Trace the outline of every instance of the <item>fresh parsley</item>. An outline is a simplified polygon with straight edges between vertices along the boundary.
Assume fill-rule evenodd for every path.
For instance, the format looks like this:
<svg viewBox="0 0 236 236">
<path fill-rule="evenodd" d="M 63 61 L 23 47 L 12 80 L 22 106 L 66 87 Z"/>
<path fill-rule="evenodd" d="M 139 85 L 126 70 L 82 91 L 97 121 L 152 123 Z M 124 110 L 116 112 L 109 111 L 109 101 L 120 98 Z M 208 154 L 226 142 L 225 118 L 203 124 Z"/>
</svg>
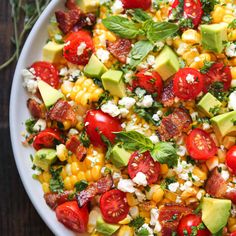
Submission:
<svg viewBox="0 0 236 236">
<path fill-rule="evenodd" d="M 146 228 L 142 228 L 136 232 L 136 235 L 139 236 L 149 236 L 149 232 Z"/>
<path fill-rule="evenodd" d="M 132 228 L 138 229 L 145 223 L 145 219 L 143 217 L 139 216 L 137 217 L 130 222 L 129 225 L 130 227 L 134 227 Z"/>
<path fill-rule="evenodd" d="M 221 109 L 221 108 L 218 104 L 217 106 L 213 106 L 215 107 L 209 109 L 209 112 L 213 114 L 213 116 L 215 116 L 219 114 Z"/>
<path fill-rule="evenodd" d="M 212 19 L 211 15 L 210 13 L 214 10 L 214 6 L 220 2 L 217 0 L 201 0 L 203 12 L 204 12 L 202 19 L 202 23 L 206 23 L 207 24 L 211 23 Z"/>
<path fill-rule="evenodd" d="M 146 12 L 139 8 L 134 9 L 130 10 L 129 10 L 126 12 L 132 16 L 132 20 L 140 23 L 144 22 L 151 19 L 151 15 L 150 17 Z"/>
<path fill-rule="evenodd" d="M 164 189 L 168 189 L 168 185 L 172 183 L 175 183 L 176 181 L 176 179 L 173 175 L 173 177 L 168 177 L 163 180 L 161 184 L 161 187 L 164 191 Z"/>
<path fill-rule="evenodd" d="M 29 119 L 28 119 L 25 121 L 26 131 L 31 134 L 36 132 L 35 131 L 33 128 L 36 122 L 36 120 L 31 118 Z"/>
<path fill-rule="evenodd" d="M 61 193 L 62 193 L 64 188 L 64 184 L 61 175 L 60 177 L 61 170 L 62 172 L 62 167 L 60 167 L 56 169 L 55 170 L 52 166 L 50 169 L 50 172 L 52 176 L 49 183 L 49 187 L 52 192 Z"/>
<path fill-rule="evenodd" d="M 75 183 L 74 187 L 75 185 L 76 192 L 80 192 L 88 187 L 88 182 L 86 180 L 82 180 L 80 181 L 76 183 Z"/>
<path fill-rule="evenodd" d="M 112 150 L 112 143 L 110 141 L 105 135 L 101 134 L 100 135 L 100 136 L 102 140 L 105 144 L 107 148 L 107 151 L 105 156 L 107 160 L 108 158 L 109 160 Z"/>
<path fill-rule="evenodd" d="M 81 133 L 79 138 L 81 143 L 83 144 L 83 146 L 88 148 L 90 144 L 90 140 L 85 130 L 84 129 Z"/>
<path fill-rule="evenodd" d="M 235 29 L 236 27 L 236 19 L 234 19 L 228 26 L 228 28 L 232 28 Z"/>
<path fill-rule="evenodd" d="M 211 67 L 215 62 L 209 61 L 204 61 L 204 65 L 200 70 L 201 73 L 206 74 L 209 70 Z"/>
</svg>

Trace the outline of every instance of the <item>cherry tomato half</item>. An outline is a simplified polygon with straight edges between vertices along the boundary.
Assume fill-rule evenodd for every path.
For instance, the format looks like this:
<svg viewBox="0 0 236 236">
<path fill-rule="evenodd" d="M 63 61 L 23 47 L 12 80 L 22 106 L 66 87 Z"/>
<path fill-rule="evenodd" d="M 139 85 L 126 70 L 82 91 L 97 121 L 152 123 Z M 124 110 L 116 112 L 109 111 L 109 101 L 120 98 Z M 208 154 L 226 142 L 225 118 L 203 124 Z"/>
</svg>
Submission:
<svg viewBox="0 0 236 236">
<path fill-rule="evenodd" d="M 95 146 L 106 146 L 101 138 L 101 134 L 105 136 L 109 141 L 114 142 L 115 137 L 116 137 L 114 133 L 112 132 L 118 132 L 122 130 L 120 122 L 117 118 L 114 118 L 100 110 L 89 110 L 86 115 L 85 120 L 85 129 L 90 139 L 91 143 Z"/>
<path fill-rule="evenodd" d="M 193 229 L 197 229 L 194 227 L 198 227 L 201 226 L 202 222 L 201 217 L 197 215 L 193 214 L 189 214 L 181 218 L 180 222 L 178 226 L 177 233 L 178 231 L 178 236 L 185 236 L 187 233 L 187 235 L 191 235 L 196 231 Z M 198 236 L 210 236 L 211 234 L 209 230 L 207 229 L 198 229 L 195 235 Z"/>
<path fill-rule="evenodd" d="M 79 204 L 75 201 L 68 201 L 70 202 L 66 202 L 58 206 L 55 211 L 56 212 L 56 216 L 59 222 L 60 222 L 66 226 L 68 228 L 74 231 L 75 232 L 82 233 L 86 232 L 87 228 L 88 220 L 89 213 L 88 212 L 87 206 L 82 207 L 84 208 L 79 208 L 78 205 Z"/>
<path fill-rule="evenodd" d="M 68 61 L 74 64 L 81 65 L 86 65 L 88 62 L 94 50 L 93 40 L 88 31 L 81 30 L 81 31 L 71 33 L 66 40 L 66 44 L 63 51 L 64 51 L 63 54 L 67 61 Z"/>
<path fill-rule="evenodd" d="M 52 64 L 48 62 L 38 61 L 40 62 L 34 62 L 36 63 L 32 64 L 30 68 L 34 69 L 36 78 L 37 77 L 40 77 L 42 80 L 50 85 L 55 88 L 58 89 L 60 84 L 59 81 L 60 80 L 59 75 L 58 69 Z"/>
<path fill-rule="evenodd" d="M 188 152 L 193 159 L 198 160 L 206 160 L 212 157 L 216 154 L 217 150 L 217 149 L 216 145 L 214 141 L 208 133 L 201 129 L 195 128 L 197 129 L 192 130 L 188 136 L 187 139 L 186 144 Z"/>
<path fill-rule="evenodd" d="M 184 100 L 195 99 L 202 90 L 203 88 L 203 79 L 201 73 L 196 70 L 197 69 L 189 68 L 182 68 L 184 69 L 180 69 L 175 75 L 173 81 L 174 84 L 173 85 L 174 94 L 179 98 Z"/>
<path fill-rule="evenodd" d="M 157 182 L 160 171 L 160 165 L 159 163 L 154 161 L 149 152 L 146 152 L 141 154 L 137 152 L 134 152 L 131 156 L 131 157 L 128 164 L 128 173 L 131 179 L 135 178 L 136 174 L 139 172 L 141 172 L 146 175 L 146 177 L 148 184 L 151 184 Z"/>
<path fill-rule="evenodd" d="M 128 9 L 132 8 L 130 9 L 135 8 L 141 8 L 145 10 L 149 9 L 151 6 L 151 0 L 121 0 L 123 4 L 124 8 Z"/>
<path fill-rule="evenodd" d="M 236 146 L 232 146 L 234 147 L 231 147 L 227 153 L 226 158 L 226 164 L 230 170 L 235 176 L 236 174 Z"/>
<path fill-rule="evenodd" d="M 236 231 L 235 231 L 233 232 L 228 236 L 236 236 Z"/>
<path fill-rule="evenodd" d="M 210 68 L 207 73 L 203 74 L 204 87 L 202 91 L 207 92 L 212 84 L 216 82 L 222 82 L 224 86 L 224 90 L 228 90 L 229 89 L 231 85 L 232 77 L 231 72 L 229 66 L 226 66 L 222 63 L 214 63 Z"/>
<path fill-rule="evenodd" d="M 231 190 L 226 192 L 225 196 L 224 197 L 231 200 L 233 204 L 236 204 L 236 190 L 234 189 Z"/>
<path fill-rule="evenodd" d="M 149 93 L 154 94 L 152 93 L 157 93 L 157 97 L 160 98 L 162 93 L 163 85 L 162 79 L 158 73 L 154 71 L 152 72 L 145 70 L 143 70 L 136 74 L 136 78 L 133 81 L 132 87 L 134 88 L 139 87 L 144 89 Z"/>
<path fill-rule="evenodd" d="M 59 131 L 49 128 L 48 128 L 38 133 L 34 140 L 33 145 L 33 147 L 37 150 L 44 148 L 51 148 L 55 147 L 57 143 L 64 143 L 64 141 L 62 137 L 61 138 L 61 134 Z"/>
<path fill-rule="evenodd" d="M 115 189 L 113 189 L 103 194 L 100 199 L 100 207 L 102 215 L 105 221 L 109 223 L 117 223 L 122 220 L 126 217 L 129 211 L 129 206 L 127 202 L 126 195 L 125 193 L 119 190 Z"/>
</svg>

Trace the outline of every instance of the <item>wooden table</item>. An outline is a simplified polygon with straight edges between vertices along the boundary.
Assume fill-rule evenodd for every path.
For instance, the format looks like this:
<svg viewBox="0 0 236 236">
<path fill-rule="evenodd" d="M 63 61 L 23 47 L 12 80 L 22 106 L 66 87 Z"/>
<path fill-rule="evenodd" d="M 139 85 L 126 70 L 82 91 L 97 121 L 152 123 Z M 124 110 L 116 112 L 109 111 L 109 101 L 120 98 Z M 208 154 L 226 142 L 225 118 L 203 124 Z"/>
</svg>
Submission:
<svg viewBox="0 0 236 236">
<path fill-rule="evenodd" d="M 13 155 L 10 141 L 8 117 L 9 103 L 9 99 L 12 79 L 15 67 L 13 63 L 10 67 L 0 72 L 0 191 L 1 195 L 0 202 L 0 235 L 5 236 L 46 236 L 53 235 L 38 215 L 30 201 L 25 191 L 16 168 Z M 11 46 L 10 39 L 13 30 L 10 15 L 11 14 L 9 0 L 0 0 L 0 64 L 8 58 L 13 51 L 13 47 Z"/>
</svg>

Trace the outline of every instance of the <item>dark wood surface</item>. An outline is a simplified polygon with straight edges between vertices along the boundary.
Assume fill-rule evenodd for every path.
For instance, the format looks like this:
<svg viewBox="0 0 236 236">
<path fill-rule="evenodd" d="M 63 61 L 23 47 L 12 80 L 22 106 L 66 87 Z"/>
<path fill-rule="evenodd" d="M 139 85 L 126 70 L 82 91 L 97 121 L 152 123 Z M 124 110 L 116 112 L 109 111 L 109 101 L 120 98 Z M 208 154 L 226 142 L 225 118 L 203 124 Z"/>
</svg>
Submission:
<svg viewBox="0 0 236 236">
<path fill-rule="evenodd" d="M 12 65 L 0 72 L 0 235 L 3 236 L 39 236 L 37 235 L 46 236 L 53 235 L 41 219 L 35 210 L 28 197 L 21 182 L 19 175 L 17 171 L 12 152 L 9 133 L 8 113 L 9 107 L 9 99 L 12 79 L 15 67 L 15 64 Z M 13 29 L 10 14 L 11 14 L 9 0 L 1 0 L 0 3 L 0 64 L 10 56 L 14 48 L 11 46 L 10 39 Z"/>
</svg>

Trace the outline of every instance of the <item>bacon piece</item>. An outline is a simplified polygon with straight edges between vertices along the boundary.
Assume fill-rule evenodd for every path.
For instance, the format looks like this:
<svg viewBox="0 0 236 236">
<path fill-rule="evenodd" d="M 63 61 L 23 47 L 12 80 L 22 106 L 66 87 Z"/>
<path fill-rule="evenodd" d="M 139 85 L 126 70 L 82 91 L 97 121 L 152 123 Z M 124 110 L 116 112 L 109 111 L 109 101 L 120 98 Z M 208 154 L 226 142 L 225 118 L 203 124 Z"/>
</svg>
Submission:
<svg viewBox="0 0 236 236">
<path fill-rule="evenodd" d="M 169 107 L 173 105 L 174 103 L 174 98 L 175 98 L 173 90 L 173 80 L 170 81 L 164 86 L 162 95 L 161 100 L 161 101 L 165 107 Z"/>
<path fill-rule="evenodd" d="M 190 116 L 186 111 L 185 109 L 181 108 L 176 108 L 173 113 L 162 119 L 161 125 L 158 127 L 157 132 L 157 133 L 162 141 L 165 141 L 170 139 L 181 134 L 182 132 L 186 132 L 188 129 L 192 121 L 191 117 Z"/>
<path fill-rule="evenodd" d="M 58 26 L 63 33 L 66 34 L 70 32 L 79 20 L 81 15 L 81 12 L 79 8 L 74 9 L 70 10 L 67 12 L 59 10 L 55 12 L 56 17 L 58 24 Z"/>
<path fill-rule="evenodd" d="M 75 9 L 79 8 L 78 7 L 76 3 L 76 0 L 67 0 L 65 4 L 66 8 L 70 10 Z"/>
<path fill-rule="evenodd" d="M 57 121 L 62 123 L 66 121 L 70 121 L 72 125 L 75 125 L 77 121 L 76 119 L 76 115 L 73 109 L 70 104 L 66 101 L 62 100 L 58 100 L 57 102 L 51 109 L 48 113 L 48 115 L 49 119 Z"/>
<path fill-rule="evenodd" d="M 85 157 L 87 153 L 87 149 L 84 147 L 76 136 L 72 136 L 69 140 L 67 140 L 66 144 L 66 148 L 73 153 L 74 153 L 79 161 L 82 161 Z"/>
<path fill-rule="evenodd" d="M 113 42 L 107 42 L 107 50 L 116 58 L 122 63 L 126 63 L 126 60 L 129 53 L 131 49 L 131 41 L 127 39 L 118 39 L 117 41 Z"/>
<path fill-rule="evenodd" d="M 174 204 L 166 204 L 165 206 L 161 207 L 159 213 L 159 217 L 158 219 L 161 225 L 162 225 L 162 229 L 161 231 L 163 236 L 171 236 L 173 232 L 175 232 L 177 229 L 180 219 L 184 216 L 188 214 L 192 213 L 192 209 L 188 207 L 182 205 Z"/>
<path fill-rule="evenodd" d="M 75 31 L 75 32 L 82 29 L 82 28 L 87 27 L 93 26 L 96 22 L 96 16 L 92 13 L 86 13 L 88 14 L 82 13 L 80 18 L 76 25 L 74 26 L 73 31 Z"/>
<path fill-rule="evenodd" d="M 91 184 L 84 190 L 77 194 L 77 199 L 79 207 L 83 207 L 86 204 L 93 198 L 98 194 L 102 194 L 107 191 L 110 190 L 113 184 L 113 181 L 110 175 L 107 176 L 102 178 L 95 183 Z"/>
<path fill-rule="evenodd" d="M 231 200 L 233 204 L 236 204 L 236 190 L 234 189 L 231 190 L 226 192 L 225 196 L 224 197 Z"/>
<path fill-rule="evenodd" d="M 221 175 L 217 167 L 215 167 L 211 172 L 209 177 L 206 182 L 205 189 L 207 193 L 215 197 L 220 198 L 225 196 L 227 188 L 227 183 Z"/>
<path fill-rule="evenodd" d="M 35 99 L 31 99 L 31 98 L 27 100 L 27 106 L 30 112 L 33 117 L 34 118 L 38 119 L 41 118 L 45 118 L 45 112 L 40 103 L 38 103 Z"/>
<path fill-rule="evenodd" d="M 57 206 L 62 204 L 68 201 L 76 200 L 75 199 L 75 194 L 73 197 L 73 191 L 66 191 L 62 193 L 48 193 L 44 194 L 44 198 L 47 204 L 50 208 L 54 210 Z M 68 198 L 71 196 L 72 196 L 72 199 Z"/>
</svg>

